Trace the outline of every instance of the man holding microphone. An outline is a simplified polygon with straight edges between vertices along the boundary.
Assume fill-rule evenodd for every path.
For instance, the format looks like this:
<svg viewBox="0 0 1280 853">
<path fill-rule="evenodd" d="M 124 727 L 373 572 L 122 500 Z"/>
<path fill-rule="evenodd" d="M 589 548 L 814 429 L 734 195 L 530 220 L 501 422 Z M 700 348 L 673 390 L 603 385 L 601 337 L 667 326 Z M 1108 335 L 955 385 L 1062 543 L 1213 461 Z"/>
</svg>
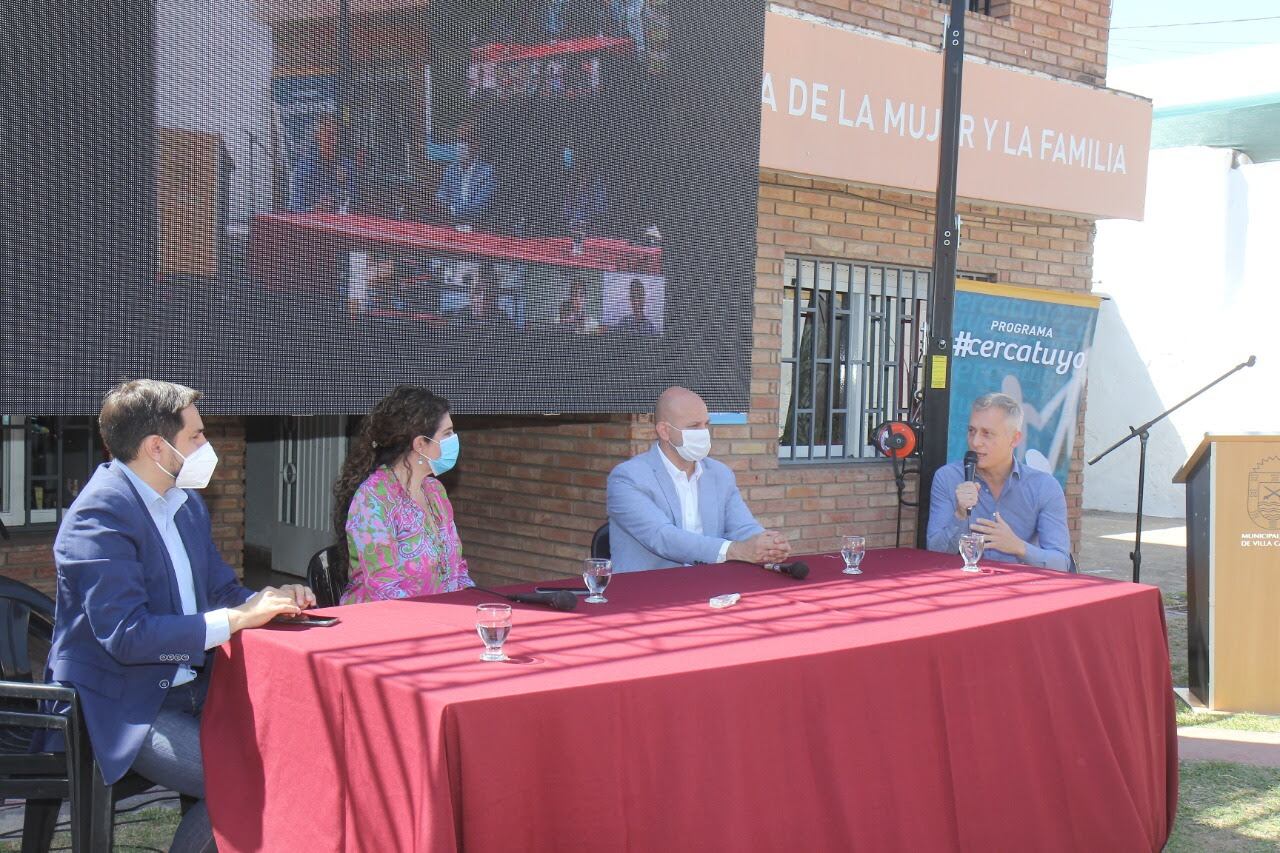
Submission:
<svg viewBox="0 0 1280 853">
<path fill-rule="evenodd" d="M 1005 394 L 989 393 L 974 400 L 968 427 L 968 444 L 974 469 L 967 477 L 964 462 L 953 462 L 937 470 L 932 483 L 927 543 L 928 550 L 956 554 L 960 535 L 972 531 L 984 535 L 985 555 L 994 560 L 1065 571 L 1072 571 L 1065 496 L 1055 476 L 1029 467 L 1015 459 L 1014 450 L 1022 439 L 1023 410 L 1017 401 Z"/>
</svg>

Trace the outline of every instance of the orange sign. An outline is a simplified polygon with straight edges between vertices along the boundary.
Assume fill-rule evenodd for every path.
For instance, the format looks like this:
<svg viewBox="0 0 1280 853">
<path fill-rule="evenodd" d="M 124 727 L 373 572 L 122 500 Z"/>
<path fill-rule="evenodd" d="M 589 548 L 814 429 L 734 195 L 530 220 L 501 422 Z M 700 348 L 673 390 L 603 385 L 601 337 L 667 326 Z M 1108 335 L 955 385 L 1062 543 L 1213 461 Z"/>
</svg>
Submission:
<svg viewBox="0 0 1280 853">
<path fill-rule="evenodd" d="M 935 191 L 939 149 L 943 65 L 941 53 L 863 34 L 833 25 L 770 12 L 767 17 L 762 88 L 761 166 L 783 171 L 928 192 Z M 1144 99 L 969 59 L 964 67 L 958 193 L 965 198 L 1110 218 L 1143 218 L 1152 106 Z"/>
</svg>

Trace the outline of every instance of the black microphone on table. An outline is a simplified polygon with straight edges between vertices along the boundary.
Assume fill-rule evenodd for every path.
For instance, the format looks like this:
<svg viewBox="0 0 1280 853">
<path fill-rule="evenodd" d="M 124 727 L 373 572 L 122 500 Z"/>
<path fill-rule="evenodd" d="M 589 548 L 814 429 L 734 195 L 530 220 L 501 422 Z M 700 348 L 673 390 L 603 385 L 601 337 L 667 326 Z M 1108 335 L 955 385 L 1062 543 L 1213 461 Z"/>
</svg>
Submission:
<svg viewBox="0 0 1280 853">
<path fill-rule="evenodd" d="M 763 568 L 772 572 L 789 575 L 796 580 L 802 580 L 806 578 L 809 573 L 809 566 L 804 561 L 798 561 L 787 563 L 769 563 L 763 564 Z"/>
<path fill-rule="evenodd" d="M 964 454 L 963 461 L 964 476 L 966 482 L 975 482 L 978 457 L 975 451 L 969 450 Z M 971 515 L 972 511 L 972 506 L 966 510 L 967 514 Z"/>
<path fill-rule="evenodd" d="M 558 611 L 568 612 L 576 609 L 577 603 L 577 596 L 569 590 L 558 590 L 550 592 L 543 592 L 507 594 L 476 586 L 472 588 L 478 591 L 499 597 L 512 602 L 546 606 Z"/>
</svg>

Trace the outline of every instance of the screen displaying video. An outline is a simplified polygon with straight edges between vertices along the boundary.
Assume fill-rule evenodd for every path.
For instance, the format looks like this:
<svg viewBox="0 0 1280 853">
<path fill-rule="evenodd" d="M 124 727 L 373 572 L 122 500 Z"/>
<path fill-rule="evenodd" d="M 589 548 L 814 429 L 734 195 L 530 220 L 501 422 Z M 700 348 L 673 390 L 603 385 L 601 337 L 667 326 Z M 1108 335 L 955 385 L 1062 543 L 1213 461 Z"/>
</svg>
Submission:
<svg viewBox="0 0 1280 853">
<path fill-rule="evenodd" d="M 80 45 L 83 60 L 48 72 L 86 78 L 72 93 L 96 147 L 30 159 L 19 194 L 29 211 L 43 207 L 45 221 L 17 219 L 18 256 L 42 259 L 38 271 L 17 262 L 6 283 L 16 362 L 6 362 L 8 406 L 49 412 L 84 408 L 117 378 L 149 374 L 203 389 L 208 410 L 242 413 L 361 412 L 399 382 L 421 383 L 449 397 L 460 411 L 503 413 L 645 411 L 668 384 L 690 384 L 715 408 L 744 410 L 748 404 L 764 5 L 746 0 L 469 0 L 160 0 L 135 8 L 123 31 L 102 18 L 118 9 L 72 3 L 89 32 L 116 34 Z M 41 372 L 24 341 L 34 335 L 64 350 L 65 371 Z M 11 97 L 4 109 L 52 110 L 60 93 L 39 91 L 28 101 Z M 90 208 L 65 211 L 47 203 L 56 191 L 78 196 Z M 83 220 L 96 212 L 120 218 L 83 240 Z M 32 145 L 61 126 L 51 119 L 30 127 Z"/>
</svg>

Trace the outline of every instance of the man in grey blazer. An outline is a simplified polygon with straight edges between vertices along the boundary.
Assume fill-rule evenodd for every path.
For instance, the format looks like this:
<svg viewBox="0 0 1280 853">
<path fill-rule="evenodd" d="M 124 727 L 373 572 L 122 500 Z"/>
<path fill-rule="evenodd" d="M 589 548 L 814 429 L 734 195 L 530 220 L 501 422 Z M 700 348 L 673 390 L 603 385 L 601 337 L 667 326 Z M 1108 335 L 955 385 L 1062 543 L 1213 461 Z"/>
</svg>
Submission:
<svg viewBox="0 0 1280 853">
<path fill-rule="evenodd" d="M 763 564 L 782 561 L 790 555 L 790 544 L 782 533 L 764 529 L 751 514 L 740 494 L 733 471 L 724 464 L 707 457 L 711 447 L 708 408 L 699 396 L 685 388 L 673 387 L 661 394 L 655 409 L 656 442 L 650 450 L 616 466 L 608 477 L 607 490 L 611 554 L 615 573 L 733 560 Z"/>
</svg>

